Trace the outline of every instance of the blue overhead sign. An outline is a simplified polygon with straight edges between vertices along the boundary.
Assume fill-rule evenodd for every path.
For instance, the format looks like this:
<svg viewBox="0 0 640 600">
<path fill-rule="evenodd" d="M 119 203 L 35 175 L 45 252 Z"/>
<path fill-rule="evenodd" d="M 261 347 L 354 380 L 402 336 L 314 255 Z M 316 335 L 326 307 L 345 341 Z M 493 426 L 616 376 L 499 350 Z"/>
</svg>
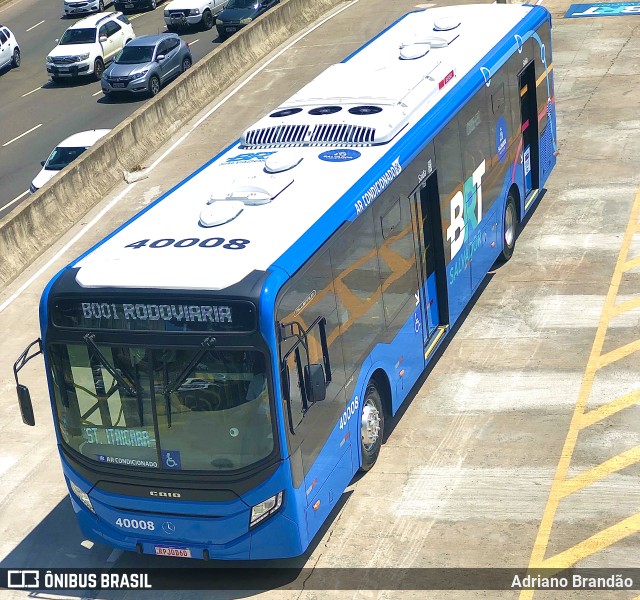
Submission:
<svg viewBox="0 0 640 600">
<path fill-rule="evenodd" d="M 624 2 L 615 2 L 613 3 L 572 4 L 564 16 L 566 18 L 596 17 L 613 16 L 631 16 L 635 15 L 640 16 L 640 3 Z"/>
</svg>

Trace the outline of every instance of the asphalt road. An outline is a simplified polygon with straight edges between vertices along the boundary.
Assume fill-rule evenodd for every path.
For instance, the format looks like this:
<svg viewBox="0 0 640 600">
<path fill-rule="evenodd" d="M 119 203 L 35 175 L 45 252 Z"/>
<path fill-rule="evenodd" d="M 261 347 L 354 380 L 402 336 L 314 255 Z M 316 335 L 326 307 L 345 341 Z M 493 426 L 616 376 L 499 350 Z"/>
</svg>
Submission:
<svg viewBox="0 0 640 600">
<path fill-rule="evenodd" d="M 104 98 L 99 83 L 91 78 L 60 84 L 51 83 L 45 69 L 45 58 L 67 27 L 79 19 L 64 17 L 62 0 L 18 0 L 0 8 L 0 23 L 9 27 L 18 40 L 22 55 L 22 65 L 17 69 L 0 70 L 0 218 L 16 208 L 28 195 L 30 182 L 40 169 L 40 161 L 46 159 L 53 148 L 65 138 L 79 131 L 97 128 L 113 128 L 136 109 L 147 98 L 133 98 L 114 100 Z M 163 18 L 164 2 L 156 10 L 128 15 L 137 36 L 166 31 Z M 209 31 L 193 30 L 182 35 L 190 44 L 195 63 L 213 49 L 218 40 L 215 28 Z"/>
</svg>

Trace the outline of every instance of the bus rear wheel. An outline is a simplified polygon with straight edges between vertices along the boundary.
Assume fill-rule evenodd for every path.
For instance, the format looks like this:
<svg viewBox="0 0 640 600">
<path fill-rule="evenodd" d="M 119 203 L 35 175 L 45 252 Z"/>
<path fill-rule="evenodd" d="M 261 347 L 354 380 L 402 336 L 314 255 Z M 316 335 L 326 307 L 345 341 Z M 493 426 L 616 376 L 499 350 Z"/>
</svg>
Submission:
<svg viewBox="0 0 640 600">
<path fill-rule="evenodd" d="M 515 200 L 512 192 L 509 192 L 506 203 L 503 219 L 503 248 L 498 260 L 502 262 L 507 262 L 513 254 L 515 247 L 518 225 L 518 217 Z"/>
<path fill-rule="evenodd" d="M 381 448 L 384 430 L 384 415 L 381 396 L 374 382 L 370 382 L 367 386 L 363 401 L 363 405 L 361 415 L 361 447 L 362 459 L 360 471 L 365 472 L 370 470 L 376 462 Z"/>
</svg>

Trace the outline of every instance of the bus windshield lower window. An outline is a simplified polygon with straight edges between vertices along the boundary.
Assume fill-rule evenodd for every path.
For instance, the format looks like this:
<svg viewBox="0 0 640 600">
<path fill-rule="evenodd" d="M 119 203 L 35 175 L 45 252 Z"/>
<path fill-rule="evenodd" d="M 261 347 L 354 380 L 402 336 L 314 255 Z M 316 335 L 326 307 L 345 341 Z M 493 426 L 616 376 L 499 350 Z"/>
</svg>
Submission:
<svg viewBox="0 0 640 600">
<path fill-rule="evenodd" d="M 98 345 L 97 351 L 89 344 L 56 344 L 51 347 L 51 361 L 57 414 L 62 438 L 72 449 L 93 460 L 114 465 L 172 470 L 229 471 L 244 468 L 269 456 L 274 450 L 273 426 L 264 355 L 258 351 L 182 349 L 160 349 Z M 115 371 L 119 377 L 115 378 L 108 370 Z"/>
</svg>

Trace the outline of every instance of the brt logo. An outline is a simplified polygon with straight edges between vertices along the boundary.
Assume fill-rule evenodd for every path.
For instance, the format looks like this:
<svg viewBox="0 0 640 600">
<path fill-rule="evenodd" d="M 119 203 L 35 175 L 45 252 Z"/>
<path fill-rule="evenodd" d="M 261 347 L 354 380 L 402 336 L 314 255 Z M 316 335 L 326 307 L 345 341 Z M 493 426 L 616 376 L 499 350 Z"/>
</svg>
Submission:
<svg viewBox="0 0 640 600">
<path fill-rule="evenodd" d="M 253 162 L 261 162 L 266 160 L 270 156 L 277 153 L 275 151 L 264 151 L 258 152 L 245 153 L 230 157 L 222 164 L 246 163 Z"/>
<path fill-rule="evenodd" d="M 576 4 L 572 4 L 569 9 L 565 14 L 565 18 L 603 17 L 606 16 L 640 16 L 640 4 L 628 2 L 612 2 L 610 3 Z"/>
<path fill-rule="evenodd" d="M 485 173 L 485 161 L 483 160 L 470 177 L 464 182 L 462 191 L 458 191 L 453 197 L 450 204 L 450 225 L 447 229 L 447 238 L 451 245 L 451 259 L 453 259 L 463 245 L 470 237 L 482 219 L 482 177 Z"/>
</svg>

